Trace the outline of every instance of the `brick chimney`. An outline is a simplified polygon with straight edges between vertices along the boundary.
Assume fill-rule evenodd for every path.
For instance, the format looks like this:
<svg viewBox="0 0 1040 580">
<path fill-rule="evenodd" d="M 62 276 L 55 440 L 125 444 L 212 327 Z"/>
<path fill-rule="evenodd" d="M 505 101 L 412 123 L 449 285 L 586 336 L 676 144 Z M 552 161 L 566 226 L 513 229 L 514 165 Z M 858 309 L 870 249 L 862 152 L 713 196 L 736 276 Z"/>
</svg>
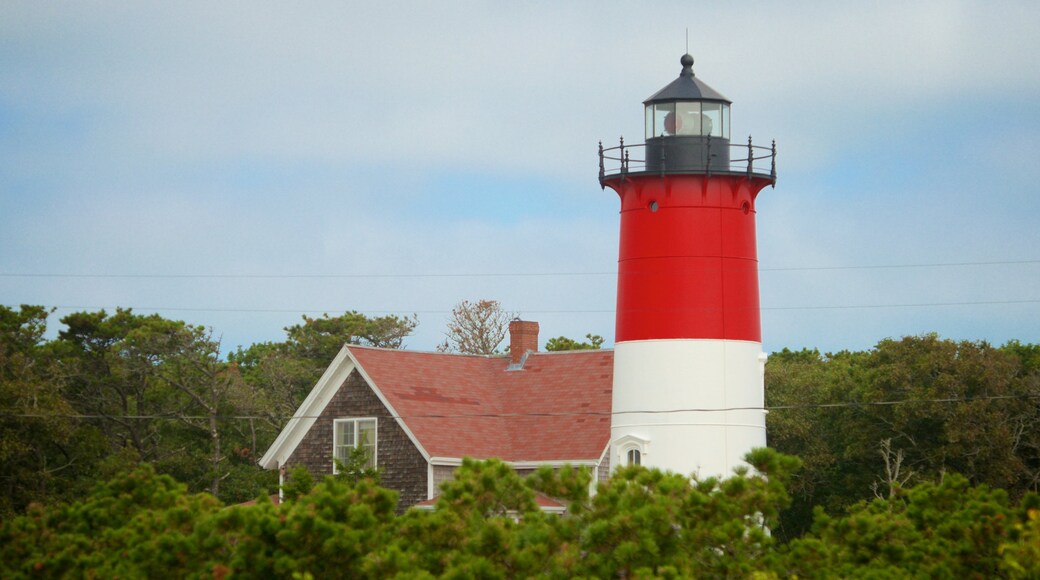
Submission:
<svg viewBox="0 0 1040 580">
<path fill-rule="evenodd" d="M 519 365 L 527 352 L 537 352 L 538 348 L 538 343 L 539 323 L 531 321 L 523 321 L 518 319 L 510 322 L 509 326 L 510 340 L 510 356 L 512 365 Z"/>
</svg>

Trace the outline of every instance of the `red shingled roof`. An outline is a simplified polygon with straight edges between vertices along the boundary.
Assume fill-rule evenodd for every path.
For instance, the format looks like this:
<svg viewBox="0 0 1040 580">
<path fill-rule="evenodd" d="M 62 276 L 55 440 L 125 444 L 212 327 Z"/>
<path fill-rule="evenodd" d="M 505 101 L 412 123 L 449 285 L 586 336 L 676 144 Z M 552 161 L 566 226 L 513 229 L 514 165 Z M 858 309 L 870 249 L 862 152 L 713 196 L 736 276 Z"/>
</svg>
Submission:
<svg viewBox="0 0 1040 580">
<path fill-rule="evenodd" d="M 402 419 L 430 456 L 452 458 L 471 457 L 480 459 L 494 457 L 513 462 L 599 459 L 609 440 L 613 358 L 613 350 L 600 350 L 529 354 L 521 370 L 508 370 L 509 358 L 392 350 L 349 346 L 349 353 Z"/>
</svg>

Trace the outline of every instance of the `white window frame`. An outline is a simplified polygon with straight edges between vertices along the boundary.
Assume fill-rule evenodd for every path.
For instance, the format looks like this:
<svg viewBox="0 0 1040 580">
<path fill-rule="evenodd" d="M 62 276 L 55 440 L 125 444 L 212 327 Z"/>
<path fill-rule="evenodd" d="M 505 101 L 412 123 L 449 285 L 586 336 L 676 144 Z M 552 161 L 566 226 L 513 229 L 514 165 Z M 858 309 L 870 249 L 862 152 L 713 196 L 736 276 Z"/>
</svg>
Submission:
<svg viewBox="0 0 1040 580">
<path fill-rule="evenodd" d="M 340 444 L 341 434 L 346 428 L 351 430 L 355 448 L 361 446 L 361 426 L 365 423 L 371 423 L 373 436 L 373 440 L 369 446 L 371 450 L 370 464 L 366 467 L 374 468 L 378 466 L 378 420 L 374 417 L 335 418 L 333 425 L 333 458 L 339 458 L 341 462 L 346 460 L 345 454 L 341 456 L 339 452 L 347 447 Z M 334 460 L 333 463 L 333 474 L 339 473 Z"/>
<path fill-rule="evenodd" d="M 640 460 L 639 465 L 646 465 L 647 456 L 649 452 L 650 442 L 649 438 L 636 435 L 626 435 L 614 441 L 616 463 L 612 467 L 612 471 L 617 468 L 630 465 L 629 460 L 630 452 L 635 451 L 639 452 Z"/>
</svg>

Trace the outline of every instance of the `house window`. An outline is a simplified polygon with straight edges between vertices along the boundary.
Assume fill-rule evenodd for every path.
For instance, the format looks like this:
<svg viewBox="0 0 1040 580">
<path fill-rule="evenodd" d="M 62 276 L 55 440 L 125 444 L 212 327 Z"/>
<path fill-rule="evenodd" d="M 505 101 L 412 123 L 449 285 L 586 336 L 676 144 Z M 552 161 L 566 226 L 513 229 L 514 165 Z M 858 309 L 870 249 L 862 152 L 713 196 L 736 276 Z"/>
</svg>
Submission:
<svg viewBox="0 0 1040 580">
<path fill-rule="evenodd" d="M 342 462 L 346 463 L 350 457 L 351 451 L 356 448 L 363 448 L 366 452 L 366 461 L 364 468 L 374 468 L 377 464 L 377 420 L 373 418 L 355 418 L 353 419 L 338 419 L 334 421 L 334 436 L 333 451 L 334 457 Z M 334 463 L 334 473 L 336 471 Z"/>
<path fill-rule="evenodd" d="M 627 452 L 627 465 L 641 465 L 641 454 L 640 450 L 636 449 L 629 449 Z"/>
</svg>

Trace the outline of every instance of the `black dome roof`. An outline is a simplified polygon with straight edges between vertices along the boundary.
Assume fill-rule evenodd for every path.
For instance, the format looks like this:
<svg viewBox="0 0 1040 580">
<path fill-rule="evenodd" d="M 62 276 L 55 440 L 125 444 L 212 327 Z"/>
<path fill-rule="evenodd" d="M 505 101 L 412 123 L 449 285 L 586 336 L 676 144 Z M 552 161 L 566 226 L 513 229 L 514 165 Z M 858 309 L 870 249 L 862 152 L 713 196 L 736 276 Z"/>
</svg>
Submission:
<svg viewBox="0 0 1040 580">
<path fill-rule="evenodd" d="M 732 102 L 709 86 L 695 77 L 692 68 L 694 61 L 692 55 L 686 54 L 681 59 L 682 68 L 679 78 L 675 80 L 644 101 L 644 105 L 679 100 L 693 100 L 722 102 L 731 104 Z"/>
</svg>

